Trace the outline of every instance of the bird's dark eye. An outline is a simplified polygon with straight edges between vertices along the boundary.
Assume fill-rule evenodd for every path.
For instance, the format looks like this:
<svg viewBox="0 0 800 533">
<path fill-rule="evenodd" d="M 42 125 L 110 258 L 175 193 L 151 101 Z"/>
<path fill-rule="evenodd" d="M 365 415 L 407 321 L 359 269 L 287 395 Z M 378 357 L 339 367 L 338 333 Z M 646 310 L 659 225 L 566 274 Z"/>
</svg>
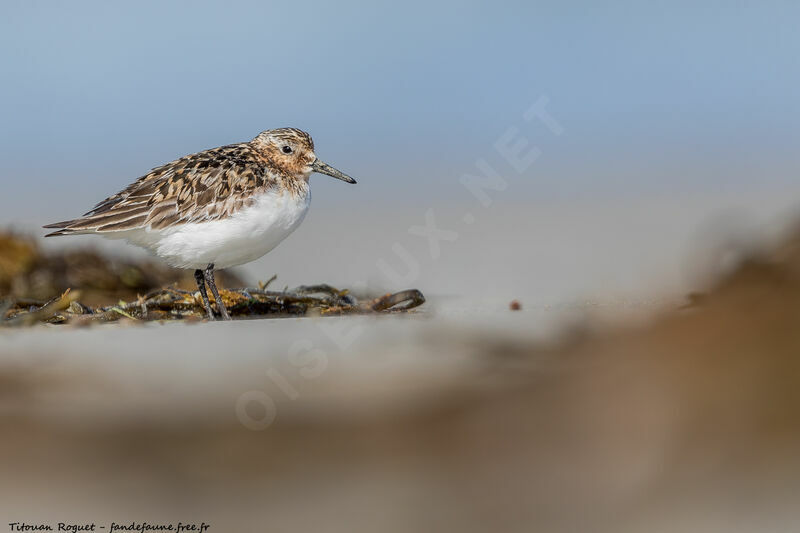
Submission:
<svg viewBox="0 0 800 533">
<path fill-rule="evenodd" d="M 282 147 L 282 152 L 285 154 L 289 154 L 293 151 L 291 147 L 287 145 L 286 145 Z"/>
</svg>

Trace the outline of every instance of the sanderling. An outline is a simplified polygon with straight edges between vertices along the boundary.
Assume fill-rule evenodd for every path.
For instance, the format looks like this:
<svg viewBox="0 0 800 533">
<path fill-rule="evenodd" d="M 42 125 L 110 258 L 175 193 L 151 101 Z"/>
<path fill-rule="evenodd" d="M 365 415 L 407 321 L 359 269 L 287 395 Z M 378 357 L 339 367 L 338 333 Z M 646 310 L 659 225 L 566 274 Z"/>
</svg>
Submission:
<svg viewBox="0 0 800 533">
<path fill-rule="evenodd" d="M 93 234 L 122 239 L 146 249 L 174 267 L 192 269 L 209 319 L 213 320 L 214 316 L 206 290 L 206 283 L 214 296 L 221 317 L 231 320 L 215 284 L 214 271 L 250 262 L 268 253 L 300 225 L 309 207 L 311 197 L 308 179 L 313 172 L 322 173 L 350 183 L 357 183 L 353 179 L 316 158 L 313 141 L 308 133 L 295 128 L 281 128 L 262 132 L 251 141 L 211 149 L 187 156 L 153 169 L 120 192 L 102 201 L 82 217 L 45 226 L 59 230 L 45 236 Z"/>
</svg>

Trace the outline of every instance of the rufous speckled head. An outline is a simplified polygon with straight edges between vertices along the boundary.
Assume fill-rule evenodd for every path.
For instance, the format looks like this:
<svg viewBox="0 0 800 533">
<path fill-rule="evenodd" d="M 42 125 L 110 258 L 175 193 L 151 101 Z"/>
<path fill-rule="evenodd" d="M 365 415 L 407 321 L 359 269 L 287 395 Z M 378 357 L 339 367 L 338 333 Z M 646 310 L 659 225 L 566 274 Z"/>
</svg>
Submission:
<svg viewBox="0 0 800 533">
<path fill-rule="evenodd" d="M 251 141 L 254 148 L 277 170 L 284 175 L 307 181 L 312 173 L 316 172 L 328 175 L 352 184 L 357 183 L 354 179 L 319 160 L 314 152 L 314 144 L 312 138 L 307 132 L 294 128 L 279 128 L 262 132 Z"/>
</svg>

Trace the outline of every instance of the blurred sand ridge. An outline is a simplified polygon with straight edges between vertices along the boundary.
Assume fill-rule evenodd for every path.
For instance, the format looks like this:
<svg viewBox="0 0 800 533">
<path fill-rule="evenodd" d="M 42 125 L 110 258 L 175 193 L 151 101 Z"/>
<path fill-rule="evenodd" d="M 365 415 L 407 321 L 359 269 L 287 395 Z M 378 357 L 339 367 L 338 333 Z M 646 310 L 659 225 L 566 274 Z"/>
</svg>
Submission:
<svg viewBox="0 0 800 533">
<path fill-rule="evenodd" d="M 664 311 L 645 326 L 574 330 L 548 345 L 521 333 L 512 337 L 493 327 L 467 329 L 428 314 L 383 318 L 332 318 L 78 330 L 44 327 L 0 334 L 0 407 L 3 516 L 9 521 L 26 519 L 205 520 L 217 531 L 267 531 L 321 529 L 332 531 L 486 530 L 521 531 L 722 531 L 785 530 L 800 519 L 796 499 L 800 478 L 800 238 L 798 231 L 767 252 L 749 257 L 682 309 Z M 506 319 L 522 325 L 537 316 L 524 308 Z M 261 432 L 247 429 L 242 420 L 268 420 Z M 251 391 L 270 402 L 239 402 Z"/>
</svg>

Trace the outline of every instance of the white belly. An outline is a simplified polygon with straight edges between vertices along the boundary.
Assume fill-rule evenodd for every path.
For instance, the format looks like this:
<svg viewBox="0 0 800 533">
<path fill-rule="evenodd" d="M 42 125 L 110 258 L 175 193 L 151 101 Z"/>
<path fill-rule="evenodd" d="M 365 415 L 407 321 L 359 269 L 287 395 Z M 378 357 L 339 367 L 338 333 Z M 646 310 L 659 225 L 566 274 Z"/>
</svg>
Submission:
<svg viewBox="0 0 800 533">
<path fill-rule="evenodd" d="M 212 263 L 219 269 L 240 265 L 258 259 L 276 246 L 298 227 L 305 215 L 310 203 L 310 191 L 305 195 L 292 195 L 287 192 L 278 192 L 270 190 L 259 197 L 252 206 L 243 209 L 227 219 L 198 223 L 185 224 L 160 230 L 142 229 L 127 233 L 124 237 L 130 242 L 147 249 L 175 268 L 202 269 Z"/>
</svg>

